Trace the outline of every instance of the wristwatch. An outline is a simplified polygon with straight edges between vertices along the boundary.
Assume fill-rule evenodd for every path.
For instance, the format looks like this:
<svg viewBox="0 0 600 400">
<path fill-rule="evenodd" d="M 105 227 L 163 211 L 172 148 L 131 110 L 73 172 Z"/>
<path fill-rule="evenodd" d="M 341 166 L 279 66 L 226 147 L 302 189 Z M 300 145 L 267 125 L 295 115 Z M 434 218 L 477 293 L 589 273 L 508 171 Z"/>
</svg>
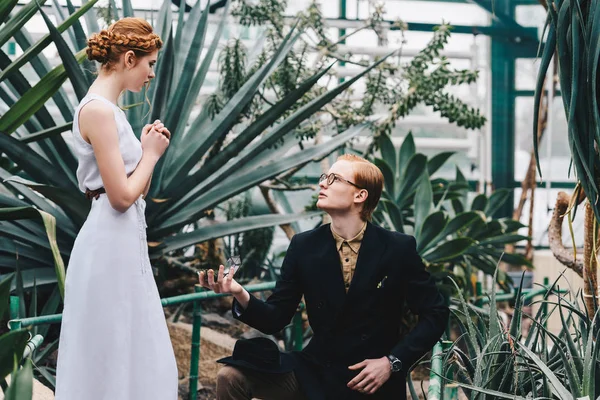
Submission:
<svg viewBox="0 0 600 400">
<path fill-rule="evenodd" d="M 393 355 L 388 355 L 387 357 L 390 363 L 391 371 L 394 372 L 399 372 L 402 368 L 402 362 L 398 358 Z"/>
</svg>

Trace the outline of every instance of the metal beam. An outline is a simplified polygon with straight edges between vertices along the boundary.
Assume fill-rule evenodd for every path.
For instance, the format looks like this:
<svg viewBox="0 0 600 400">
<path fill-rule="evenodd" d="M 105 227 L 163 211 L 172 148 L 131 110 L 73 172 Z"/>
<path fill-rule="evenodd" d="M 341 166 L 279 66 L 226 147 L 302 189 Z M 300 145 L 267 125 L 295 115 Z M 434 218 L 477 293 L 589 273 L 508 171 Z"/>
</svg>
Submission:
<svg viewBox="0 0 600 400">
<path fill-rule="evenodd" d="M 509 39 L 517 43 L 534 40 L 537 42 L 538 30 L 536 27 L 522 27 L 521 31 L 498 24 L 490 26 L 464 25 L 452 25 L 452 32 L 464 34 L 482 34 L 495 37 Z M 330 18 L 326 18 L 327 25 L 332 28 L 336 28 L 341 29 L 345 28 L 350 29 L 357 29 L 364 25 L 364 20 Z M 409 22 L 405 22 L 407 29 L 413 31 L 432 32 L 434 28 L 440 24 Z M 394 21 L 383 21 L 383 28 L 391 30 L 400 30 L 401 28 L 396 25 Z M 296 17 L 286 17 L 292 22 Z"/>
<path fill-rule="evenodd" d="M 526 39 L 528 45 L 532 43 L 538 48 L 539 43 L 537 29 L 533 33 L 530 28 L 525 27 L 518 23 L 514 18 L 514 13 L 508 14 L 502 11 L 501 7 L 515 8 L 515 4 L 511 4 L 511 2 L 507 1 L 502 5 L 494 0 L 467 0 L 468 3 L 476 5 L 488 12 L 491 16 L 494 22 L 499 22 L 503 26 L 515 32 L 518 36 L 517 43 L 522 39 Z M 531 46 L 525 46 L 530 48 L 526 50 L 524 55 L 529 56 L 533 49 Z"/>
<path fill-rule="evenodd" d="M 345 54 L 350 53 L 354 55 L 384 56 L 397 49 L 397 47 L 381 46 L 376 47 L 367 45 L 345 45 L 341 44 L 336 46 L 337 52 L 341 54 Z M 441 51 L 441 55 L 453 59 L 462 59 L 471 60 L 473 56 L 471 49 L 467 48 L 461 51 L 449 51 L 445 50 Z M 402 49 L 401 57 L 413 57 L 418 54 L 420 50 L 414 49 Z M 209 46 L 209 44 L 205 44 L 205 48 Z"/>
<path fill-rule="evenodd" d="M 515 148 L 515 98 L 514 94 L 515 88 L 515 59 L 510 44 L 492 37 L 491 42 L 491 130 L 492 165 L 492 184 L 495 189 L 506 188 L 513 189 L 515 170 L 515 162 L 514 158 Z M 511 217 L 514 207 L 514 193 L 511 189 L 509 198 L 497 213 L 496 217 Z M 497 2 L 499 11 L 510 16 L 514 15 L 514 6 L 504 2 Z"/>
<path fill-rule="evenodd" d="M 537 187 L 536 190 L 540 189 L 544 190 L 549 188 L 546 187 L 547 183 L 551 189 L 574 189 L 577 183 L 573 181 L 555 181 L 549 182 L 537 181 L 536 184 Z M 516 180 L 513 184 L 513 188 L 520 188 L 522 183 Z"/>
<path fill-rule="evenodd" d="M 342 20 L 346 20 L 347 18 L 347 7 L 346 0 L 339 0 L 339 19 Z M 338 30 L 339 38 L 345 37 L 346 33 L 346 29 L 344 28 L 339 28 Z M 343 77 L 339 77 L 338 80 L 338 84 L 342 84 L 345 80 Z M 343 67 L 347 64 L 341 60 L 340 65 L 342 67 Z M 344 39 L 340 41 L 341 45 L 346 43 L 345 39 Z"/>
<path fill-rule="evenodd" d="M 513 0 L 513 4 L 516 6 L 524 5 L 529 6 L 543 6 L 540 4 L 540 0 Z"/>
</svg>

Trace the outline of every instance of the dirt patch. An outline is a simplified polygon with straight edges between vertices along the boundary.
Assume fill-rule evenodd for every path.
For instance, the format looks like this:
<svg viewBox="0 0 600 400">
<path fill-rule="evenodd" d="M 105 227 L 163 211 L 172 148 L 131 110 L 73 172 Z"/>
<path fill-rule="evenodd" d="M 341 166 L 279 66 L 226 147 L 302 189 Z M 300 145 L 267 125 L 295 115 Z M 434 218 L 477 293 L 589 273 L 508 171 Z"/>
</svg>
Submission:
<svg viewBox="0 0 600 400">
<path fill-rule="evenodd" d="M 216 360 L 231 355 L 236 340 L 225 334 L 206 327 L 202 327 L 201 332 L 200 351 L 198 397 L 204 399 L 214 398 L 214 389 L 217 374 L 222 365 Z M 180 322 L 168 324 L 177 364 L 180 381 L 179 388 L 180 399 L 188 399 L 189 387 L 189 382 L 188 378 L 190 370 L 191 352 L 192 325 Z"/>
</svg>

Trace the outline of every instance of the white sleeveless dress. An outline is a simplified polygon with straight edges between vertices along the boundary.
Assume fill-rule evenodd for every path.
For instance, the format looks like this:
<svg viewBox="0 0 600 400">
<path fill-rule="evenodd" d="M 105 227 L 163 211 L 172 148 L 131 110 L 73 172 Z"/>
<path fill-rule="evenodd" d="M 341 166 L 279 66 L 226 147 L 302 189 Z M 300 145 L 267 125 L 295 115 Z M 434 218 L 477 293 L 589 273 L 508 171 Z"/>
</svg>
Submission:
<svg viewBox="0 0 600 400">
<path fill-rule="evenodd" d="M 97 200 L 92 200 L 91 210 L 75 241 L 67 269 L 64 307 L 59 346 L 56 389 L 56 400 L 177 400 L 178 376 L 176 363 L 159 295 L 153 275 L 148 254 L 146 236 L 145 201 L 140 197 L 124 214 L 112 208 L 106 194 L 101 194 Z M 94 94 L 88 94 L 75 110 L 73 124 L 74 146 L 79 162 L 77 176 L 80 190 L 96 190 L 103 185 L 92 147 L 80 135 L 78 121 L 80 108 L 92 100 L 101 101 L 113 107 L 118 130 L 119 143 L 127 174 L 132 173 L 142 157 L 141 143 L 134 134 L 123 111 L 107 99 Z"/>
</svg>

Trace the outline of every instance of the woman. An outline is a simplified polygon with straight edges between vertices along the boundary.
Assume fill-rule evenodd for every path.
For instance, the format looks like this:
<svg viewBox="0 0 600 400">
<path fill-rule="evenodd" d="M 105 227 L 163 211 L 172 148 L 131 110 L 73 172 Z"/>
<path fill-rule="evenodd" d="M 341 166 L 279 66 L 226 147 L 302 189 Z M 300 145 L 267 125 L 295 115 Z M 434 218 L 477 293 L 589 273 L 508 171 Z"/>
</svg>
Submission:
<svg viewBox="0 0 600 400">
<path fill-rule="evenodd" d="M 147 251 L 144 197 L 147 193 L 154 167 L 169 145 L 170 132 L 159 120 L 142 128 L 141 141 L 136 138 L 124 113 L 117 105 L 117 99 L 124 90 L 139 92 L 154 76 L 153 70 L 162 41 L 144 19 L 126 17 L 88 39 L 87 57 L 101 64 L 97 78 L 75 111 L 73 124 L 74 146 L 79 162 L 77 173 L 79 187 L 92 202 L 91 210 L 75 241 L 68 267 L 57 371 L 56 399 L 61 400 L 173 400 L 177 399 L 178 376 L 174 355 Z"/>
</svg>

